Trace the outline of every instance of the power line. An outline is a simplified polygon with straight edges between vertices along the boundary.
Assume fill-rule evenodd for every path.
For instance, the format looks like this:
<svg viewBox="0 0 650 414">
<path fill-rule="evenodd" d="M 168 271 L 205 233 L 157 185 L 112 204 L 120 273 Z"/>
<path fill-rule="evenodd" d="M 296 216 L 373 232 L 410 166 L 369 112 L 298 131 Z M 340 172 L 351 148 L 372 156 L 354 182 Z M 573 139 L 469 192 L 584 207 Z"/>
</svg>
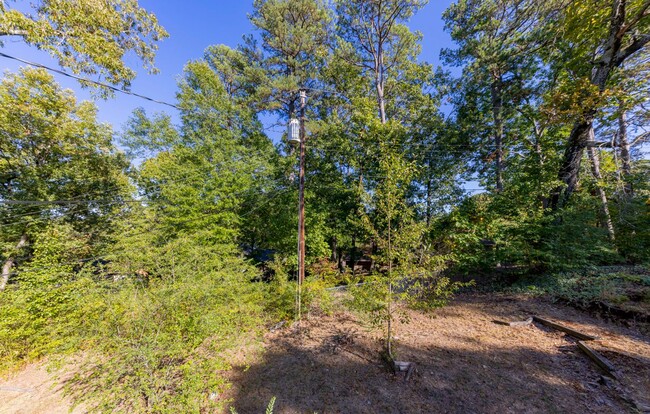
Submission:
<svg viewBox="0 0 650 414">
<path fill-rule="evenodd" d="M 19 270 L 9 273 L 9 276 L 14 276 L 22 273 L 43 270 L 48 270 L 54 268 L 65 266 L 72 265 L 110 258 L 113 254 L 105 254 L 107 255 L 97 256 L 81 259 L 74 261 L 61 263 L 44 267 L 34 268 L 28 268 L 23 270 Z M 291 186 L 278 191 L 273 194 L 263 203 L 249 211 L 241 215 L 240 218 L 245 217 L 267 205 L 281 194 L 293 189 Z M 156 226 L 152 226 L 147 229 L 136 233 L 123 236 L 123 239 L 127 239 L 150 233 Z M 191 223 L 205 219 L 205 217 L 196 217 L 191 219 L 179 221 L 173 224 L 180 225 Z"/>
<path fill-rule="evenodd" d="M 178 110 L 182 110 L 177 105 L 151 98 L 146 96 L 97 81 L 77 76 L 59 69 L 54 68 L 38 63 L 32 62 L 0 52 L 0 56 L 9 59 L 17 61 L 35 67 L 44 69 L 79 81 L 92 84 L 114 91 L 140 98 L 145 100 L 174 108 Z"/>
<path fill-rule="evenodd" d="M 70 205 L 79 207 L 83 204 L 90 203 L 100 203 L 92 207 L 105 208 L 116 205 L 139 204 L 153 206 L 177 207 L 181 204 L 174 204 L 165 200 L 147 199 L 119 199 L 89 200 L 78 199 L 70 200 L 55 200 L 51 201 L 37 200 L 0 200 L 0 204 L 6 203 L 6 204 L 46 206 L 55 206 Z M 47 208 L 42 210 L 34 211 L 10 217 L 11 222 L 0 223 L 0 228 L 6 227 L 18 224 L 25 223 L 25 217 L 37 216 L 33 220 L 29 220 L 30 223 L 49 221 L 54 217 L 37 217 L 46 212 L 51 211 Z M 250 188 L 245 190 L 225 195 L 220 201 L 236 199 L 241 196 L 256 194 L 266 194 L 254 188 Z M 273 184 L 278 185 L 285 181 L 285 177 L 269 180 L 267 184 Z M 105 214 L 101 216 L 104 218 L 110 218 L 118 216 L 121 212 L 111 214 Z M 74 214 L 78 211 L 73 210 L 66 212 L 59 212 L 60 217 L 70 214 Z M 255 210 L 244 213 L 241 217 L 247 216 L 258 208 L 253 209 Z M 182 181 L 179 179 L 169 181 L 172 183 Z M 279 191 L 290 190 L 291 186 Z M 153 183 L 149 188 L 155 187 L 158 185 Z M 20 218 L 23 220 L 14 220 Z"/>
</svg>

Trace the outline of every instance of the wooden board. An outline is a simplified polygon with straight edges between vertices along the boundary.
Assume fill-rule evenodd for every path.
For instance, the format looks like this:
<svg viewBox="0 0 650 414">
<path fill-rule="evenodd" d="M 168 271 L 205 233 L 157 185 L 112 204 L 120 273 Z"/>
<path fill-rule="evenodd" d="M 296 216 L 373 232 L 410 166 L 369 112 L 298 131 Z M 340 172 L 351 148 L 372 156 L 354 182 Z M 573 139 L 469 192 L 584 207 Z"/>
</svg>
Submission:
<svg viewBox="0 0 650 414">
<path fill-rule="evenodd" d="M 503 321 L 497 320 L 492 321 L 497 324 L 504 325 L 512 327 L 516 327 L 527 326 L 533 323 L 533 319 L 532 317 L 522 321 L 507 322 Z"/>
<path fill-rule="evenodd" d="M 577 344 L 580 349 L 595 362 L 599 366 L 608 373 L 614 377 L 618 376 L 617 375 L 616 369 L 612 363 L 607 359 L 601 355 L 596 351 L 588 346 L 582 341 L 578 341 Z"/>
<path fill-rule="evenodd" d="M 546 326 L 562 331 L 578 339 L 585 340 L 594 340 L 599 339 L 598 337 L 582 333 L 573 329 L 567 327 L 540 317 L 534 315 L 534 321 Z"/>
</svg>

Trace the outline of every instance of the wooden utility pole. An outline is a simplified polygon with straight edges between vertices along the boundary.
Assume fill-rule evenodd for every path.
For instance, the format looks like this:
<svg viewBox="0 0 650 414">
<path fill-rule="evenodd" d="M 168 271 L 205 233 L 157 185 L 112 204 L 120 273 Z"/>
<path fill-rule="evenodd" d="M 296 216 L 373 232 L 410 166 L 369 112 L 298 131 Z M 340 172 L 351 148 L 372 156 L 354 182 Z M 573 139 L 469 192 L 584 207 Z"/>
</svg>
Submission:
<svg viewBox="0 0 650 414">
<path fill-rule="evenodd" d="M 300 141 L 299 182 L 299 223 L 298 246 L 298 251 L 299 255 L 298 260 L 298 264 L 299 270 L 298 279 L 299 287 L 304 282 L 305 274 L 305 203 L 304 198 L 305 176 L 305 157 L 306 153 L 305 146 L 306 137 L 305 128 L 306 90 L 300 90 Z"/>
</svg>

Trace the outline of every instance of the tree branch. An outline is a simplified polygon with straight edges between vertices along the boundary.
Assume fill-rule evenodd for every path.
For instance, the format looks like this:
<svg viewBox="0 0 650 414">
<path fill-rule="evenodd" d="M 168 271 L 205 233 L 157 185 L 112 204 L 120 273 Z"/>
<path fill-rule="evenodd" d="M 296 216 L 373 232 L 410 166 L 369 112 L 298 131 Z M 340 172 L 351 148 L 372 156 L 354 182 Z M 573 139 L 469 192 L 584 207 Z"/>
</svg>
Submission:
<svg viewBox="0 0 650 414">
<path fill-rule="evenodd" d="M 636 16 L 633 17 L 628 23 L 623 25 L 620 29 L 617 35 L 621 37 L 639 23 L 640 20 L 649 15 L 650 4 L 650 0 L 646 0 L 646 2 L 641 6 L 639 11 Z"/>
<path fill-rule="evenodd" d="M 650 41 L 650 34 L 645 34 L 635 37 L 632 43 L 623 49 L 616 55 L 615 62 L 615 66 L 620 66 L 627 58 L 641 49 Z"/>
<path fill-rule="evenodd" d="M 2 31 L 0 32 L 0 36 L 23 36 L 23 37 L 28 35 L 28 31 L 19 29 L 8 29 L 10 30 Z"/>
</svg>

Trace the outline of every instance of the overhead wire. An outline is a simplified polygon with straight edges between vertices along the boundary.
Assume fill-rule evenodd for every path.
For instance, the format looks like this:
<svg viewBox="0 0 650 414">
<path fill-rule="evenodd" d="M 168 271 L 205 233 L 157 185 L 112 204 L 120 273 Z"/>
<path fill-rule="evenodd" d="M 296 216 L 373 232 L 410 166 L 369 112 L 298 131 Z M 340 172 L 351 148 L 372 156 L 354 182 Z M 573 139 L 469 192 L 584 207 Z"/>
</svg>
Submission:
<svg viewBox="0 0 650 414">
<path fill-rule="evenodd" d="M 168 106 L 178 110 L 182 110 L 177 105 L 153 98 L 111 85 L 90 79 L 81 77 L 59 69 L 53 68 L 43 64 L 33 62 L 20 58 L 6 54 L 7 53 L 0 52 L 0 57 L 2 57 L 20 62 L 30 66 L 44 69 L 82 82 L 91 84 L 117 92 L 136 97 L 159 104 Z"/>
<path fill-rule="evenodd" d="M 80 205 L 93 202 L 99 202 L 98 206 L 92 206 L 95 208 L 105 208 L 114 205 L 136 204 L 173 207 L 178 205 L 166 201 L 145 198 L 141 199 L 128 199 L 119 198 L 115 199 L 93 200 L 79 200 L 69 201 L 71 205 Z M 40 201 L 42 200 L 21 200 L 19 204 L 23 204 L 41 206 L 45 205 L 58 206 L 68 205 L 68 200 Z M 254 193 L 255 189 L 250 188 L 243 191 L 233 193 L 223 197 L 220 201 L 231 199 Z M 16 218 L 23 218 L 31 216 L 40 216 L 44 213 L 51 211 L 51 209 L 42 209 L 44 210 L 34 211 L 19 215 L 15 215 L 11 217 L 12 220 Z M 265 184 L 277 185 L 287 181 L 285 177 L 279 177 L 279 178 L 268 180 Z M 9 223 L 0 223 L 0 228 L 14 225 L 28 223 L 27 221 L 15 220 Z M 28 221 L 30 223 L 53 220 L 53 217 L 38 217 L 33 220 Z M 122 212 L 111 214 L 105 214 L 101 216 L 104 218 L 118 217 Z M 63 217 L 70 212 L 57 212 Z M 13 200 L 0 200 L 0 204 L 7 202 Z M 148 188 L 156 187 L 161 184 L 155 184 Z M 180 179 L 170 181 L 174 183 L 182 180 Z M 75 214 L 77 212 L 73 210 L 69 213 Z M 264 194 L 262 191 L 257 194 Z"/>
<path fill-rule="evenodd" d="M 56 267 L 60 267 L 79 264 L 97 260 L 107 259 L 111 257 L 111 254 L 106 254 L 104 255 L 91 257 L 47 266 L 36 268 L 30 268 L 18 270 L 9 273 L 9 276 L 14 276 L 23 273 L 44 270 L 48 270 Z M 271 195 L 266 201 L 245 213 L 240 215 L 240 218 L 248 216 L 256 211 L 258 211 L 280 195 L 281 194 L 294 189 L 291 187 L 287 187 L 280 190 Z M 149 228 L 135 233 L 136 234 L 126 234 L 120 236 L 122 240 L 140 236 L 142 235 L 151 233 L 155 226 L 150 226 Z M 174 224 L 178 225 L 191 223 L 206 219 L 203 217 L 195 217 L 190 219 L 180 221 Z"/>
</svg>

